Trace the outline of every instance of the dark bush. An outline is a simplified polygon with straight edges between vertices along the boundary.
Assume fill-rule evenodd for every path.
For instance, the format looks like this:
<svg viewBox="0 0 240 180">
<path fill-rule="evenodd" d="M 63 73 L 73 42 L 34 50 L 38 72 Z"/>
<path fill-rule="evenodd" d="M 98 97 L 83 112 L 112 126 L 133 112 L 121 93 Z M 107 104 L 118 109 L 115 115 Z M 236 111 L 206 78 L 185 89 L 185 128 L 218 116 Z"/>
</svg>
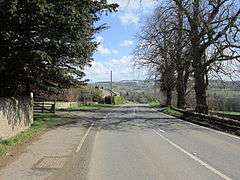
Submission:
<svg viewBox="0 0 240 180">
<path fill-rule="evenodd" d="M 112 103 L 115 105 L 123 104 L 124 102 L 124 97 L 122 96 L 113 96 L 112 99 Z M 107 104 L 111 104 L 111 96 L 107 96 L 106 98 L 105 96 L 105 103 Z"/>
</svg>

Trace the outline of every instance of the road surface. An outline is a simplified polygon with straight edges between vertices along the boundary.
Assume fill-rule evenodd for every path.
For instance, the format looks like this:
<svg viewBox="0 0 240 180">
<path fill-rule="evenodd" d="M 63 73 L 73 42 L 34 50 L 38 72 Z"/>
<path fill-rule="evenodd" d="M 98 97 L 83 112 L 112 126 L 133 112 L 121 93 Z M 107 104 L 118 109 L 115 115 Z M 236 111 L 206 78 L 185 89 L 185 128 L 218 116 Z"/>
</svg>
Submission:
<svg viewBox="0 0 240 180">
<path fill-rule="evenodd" d="M 63 157 L 64 161 L 58 160 L 59 167 L 41 169 L 32 167 L 31 171 L 26 168 L 18 168 L 16 161 L 14 165 L 10 165 L 1 171 L 0 179 L 23 179 L 55 179 L 59 180 L 64 179 L 69 180 L 73 179 L 80 180 L 84 179 L 91 180 L 194 180 L 234 180 L 240 179 L 240 138 L 196 125 L 165 115 L 151 108 L 140 105 L 132 105 L 109 109 L 105 109 L 93 114 L 89 117 L 81 120 L 76 125 L 67 128 L 69 139 L 72 135 L 75 138 L 70 140 L 69 148 L 61 148 L 72 152 L 60 154 L 56 157 Z M 78 129 L 85 129 L 81 134 L 76 135 Z M 35 162 L 35 166 L 39 166 L 39 162 Z M 79 113 L 73 112 L 74 113 L 77 118 Z M 23 173 L 24 171 L 29 173 Z"/>
</svg>

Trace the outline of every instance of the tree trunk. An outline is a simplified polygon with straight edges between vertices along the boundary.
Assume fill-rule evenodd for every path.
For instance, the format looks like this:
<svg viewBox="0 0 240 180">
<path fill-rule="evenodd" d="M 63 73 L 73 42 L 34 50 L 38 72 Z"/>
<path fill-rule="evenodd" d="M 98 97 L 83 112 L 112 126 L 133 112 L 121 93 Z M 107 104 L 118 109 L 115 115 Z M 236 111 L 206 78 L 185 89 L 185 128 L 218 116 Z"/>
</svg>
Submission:
<svg viewBox="0 0 240 180">
<path fill-rule="evenodd" d="M 171 106 L 172 104 L 172 90 L 167 90 L 166 93 L 166 106 Z"/>
<path fill-rule="evenodd" d="M 197 67 L 195 69 L 194 76 L 195 82 L 195 86 L 196 100 L 197 105 L 196 106 L 195 111 L 199 113 L 208 114 L 207 96 L 206 91 L 205 74 L 205 70 L 204 72 L 203 68 Z"/>
<path fill-rule="evenodd" d="M 181 69 L 182 70 L 178 70 L 177 73 L 177 84 L 176 88 L 177 92 L 177 107 L 183 109 L 185 108 L 185 102 L 186 104 L 185 97 L 186 92 L 184 82 L 183 70 Z"/>
</svg>

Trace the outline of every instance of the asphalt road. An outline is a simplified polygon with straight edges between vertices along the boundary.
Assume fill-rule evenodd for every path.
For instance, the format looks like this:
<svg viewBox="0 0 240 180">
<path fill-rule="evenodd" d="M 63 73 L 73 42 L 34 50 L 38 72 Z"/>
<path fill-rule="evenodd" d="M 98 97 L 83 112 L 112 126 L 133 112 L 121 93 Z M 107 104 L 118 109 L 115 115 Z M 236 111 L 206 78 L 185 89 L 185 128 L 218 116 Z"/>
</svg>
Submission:
<svg viewBox="0 0 240 180">
<path fill-rule="evenodd" d="M 133 106 L 129 107 L 123 107 L 110 111 L 105 119 L 97 122 L 96 126 L 100 128 L 96 135 L 91 155 L 91 160 L 89 166 L 87 180 L 181 180 L 185 180 L 189 179 L 196 180 L 212 180 L 223 179 L 227 180 L 234 179 L 240 179 L 240 139 L 234 136 L 224 134 L 182 121 L 165 115 L 147 107 L 139 106 Z"/>
<path fill-rule="evenodd" d="M 41 137 L 39 141 L 35 142 L 27 148 L 26 152 L 15 161 L 0 171 L 0 179 L 7 180 L 23 179 L 26 180 L 34 179 L 40 180 L 44 179 L 51 180 L 189 180 L 215 180 L 219 179 L 230 180 L 240 179 L 240 138 L 196 125 L 171 117 L 143 105 L 131 105 L 115 108 L 108 108 L 92 113 L 68 112 L 68 117 L 79 121 L 77 123 L 52 130 Z"/>
</svg>

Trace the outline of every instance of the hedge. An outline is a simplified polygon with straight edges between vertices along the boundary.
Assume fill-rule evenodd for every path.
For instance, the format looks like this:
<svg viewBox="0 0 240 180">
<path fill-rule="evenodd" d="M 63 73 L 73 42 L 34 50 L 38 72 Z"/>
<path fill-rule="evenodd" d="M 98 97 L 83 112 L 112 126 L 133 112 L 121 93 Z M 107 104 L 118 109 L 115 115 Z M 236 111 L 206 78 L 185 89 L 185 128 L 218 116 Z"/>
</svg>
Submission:
<svg viewBox="0 0 240 180">
<path fill-rule="evenodd" d="M 114 96 L 113 99 L 113 103 L 116 105 L 123 104 L 124 102 L 124 97 L 122 96 Z"/>
<path fill-rule="evenodd" d="M 118 105 L 123 104 L 125 100 L 123 96 L 113 96 L 112 98 L 112 102 L 114 105 Z M 111 104 L 111 96 L 107 96 L 109 97 L 105 97 L 105 103 L 110 104 Z"/>
</svg>

